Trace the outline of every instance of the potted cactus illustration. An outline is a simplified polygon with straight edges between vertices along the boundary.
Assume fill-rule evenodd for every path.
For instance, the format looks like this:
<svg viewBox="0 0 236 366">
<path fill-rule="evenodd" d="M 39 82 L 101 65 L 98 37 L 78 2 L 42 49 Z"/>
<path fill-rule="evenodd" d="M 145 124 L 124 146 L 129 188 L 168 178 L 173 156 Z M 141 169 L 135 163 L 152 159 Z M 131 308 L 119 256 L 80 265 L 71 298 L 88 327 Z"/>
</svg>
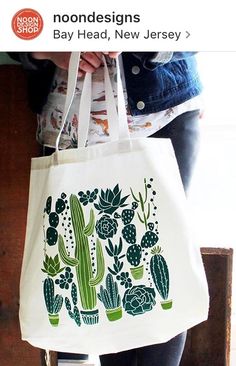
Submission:
<svg viewBox="0 0 236 366">
<path fill-rule="evenodd" d="M 93 210 L 90 210 L 90 219 L 88 225 L 86 226 L 82 207 L 76 195 L 70 195 L 70 207 L 73 231 L 74 231 L 75 243 L 74 257 L 71 257 L 67 254 L 62 236 L 59 234 L 59 252 L 62 262 L 70 266 L 74 266 L 76 271 L 79 292 L 81 303 L 83 309 L 80 313 L 85 324 L 94 324 L 98 322 L 98 309 L 96 309 L 97 301 L 96 286 L 102 281 L 104 274 L 105 266 L 102 248 L 98 238 L 96 242 L 96 250 L 97 272 L 95 276 L 93 276 L 92 267 L 92 260 L 91 258 L 88 237 L 93 233 L 95 225 L 95 220 Z"/>
<path fill-rule="evenodd" d="M 131 273 L 133 277 L 133 278 L 137 280 L 142 278 L 143 276 L 143 265 L 140 265 L 140 263 L 142 255 L 142 250 L 141 246 L 137 244 L 132 244 L 134 245 L 129 246 L 126 256 L 128 261 L 133 267 L 130 268 Z"/>
<path fill-rule="evenodd" d="M 63 302 L 63 298 L 62 296 L 58 294 L 54 297 L 54 283 L 52 279 L 50 278 L 46 278 L 43 285 L 44 295 L 45 302 L 48 313 L 49 320 L 52 326 L 56 327 L 59 323 L 59 313 L 62 307 Z"/>
<path fill-rule="evenodd" d="M 163 299 L 161 303 L 162 308 L 165 310 L 170 309 L 172 306 L 172 300 L 168 300 L 169 290 L 169 272 L 167 264 L 164 258 L 161 254 L 161 247 L 157 246 L 157 247 L 152 248 L 151 253 L 153 255 L 150 261 L 150 269 L 153 280 L 156 287 L 160 295 Z"/>
<path fill-rule="evenodd" d="M 106 289 L 102 286 L 100 286 L 100 292 L 98 295 L 99 300 L 103 303 L 106 309 L 106 313 L 107 317 L 110 321 L 114 321 L 120 319 L 122 316 L 121 298 L 118 292 L 118 286 L 116 282 L 114 282 L 114 281 L 111 274 L 108 274 L 106 278 Z"/>
<path fill-rule="evenodd" d="M 131 272 L 132 275 L 134 279 L 141 279 L 143 276 L 143 265 L 140 265 L 140 263 L 142 255 L 142 249 L 140 245 L 136 244 L 136 228 L 135 224 L 127 223 L 122 230 L 122 235 L 125 240 L 128 244 L 131 244 L 127 250 L 126 256 L 128 261 L 133 267 L 130 268 Z M 122 222 L 128 222 L 127 221 L 127 217 L 131 217 L 134 215 L 129 213 L 129 215 L 126 214 L 126 220 L 124 221 L 124 217 Z"/>
</svg>

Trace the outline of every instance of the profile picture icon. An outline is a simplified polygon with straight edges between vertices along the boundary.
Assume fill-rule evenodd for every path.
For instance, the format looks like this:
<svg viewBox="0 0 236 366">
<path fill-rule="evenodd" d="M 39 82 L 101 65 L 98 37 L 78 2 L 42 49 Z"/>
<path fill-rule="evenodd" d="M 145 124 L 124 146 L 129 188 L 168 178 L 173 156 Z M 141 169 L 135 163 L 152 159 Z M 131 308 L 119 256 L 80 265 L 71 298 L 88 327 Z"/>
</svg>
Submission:
<svg viewBox="0 0 236 366">
<path fill-rule="evenodd" d="M 36 10 L 28 8 L 27 8 L 19 10 L 13 17 L 12 20 L 12 29 L 15 35 L 19 38 L 25 40 L 31 40 L 39 36 L 42 31 L 43 27 L 43 21 L 42 17 Z"/>
</svg>

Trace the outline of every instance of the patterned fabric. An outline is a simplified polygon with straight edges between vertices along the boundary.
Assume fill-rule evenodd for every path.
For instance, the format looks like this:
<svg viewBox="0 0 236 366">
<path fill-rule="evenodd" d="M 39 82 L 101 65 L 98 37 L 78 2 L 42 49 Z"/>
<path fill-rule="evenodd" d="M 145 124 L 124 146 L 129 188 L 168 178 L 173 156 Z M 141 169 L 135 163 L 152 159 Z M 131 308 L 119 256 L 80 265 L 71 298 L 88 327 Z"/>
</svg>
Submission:
<svg viewBox="0 0 236 366">
<path fill-rule="evenodd" d="M 47 102 L 38 118 L 37 141 L 42 144 L 49 147 L 55 147 L 55 142 L 60 129 L 67 88 L 67 72 L 58 68 L 56 71 L 49 96 Z M 188 111 L 200 108 L 200 97 L 197 96 L 175 107 L 156 113 L 146 115 L 136 116 L 131 116 L 127 105 L 127 121 L 131 137 L 146 137 L 152 135 L 170 122 L 179 115 Z M 91 115 L 88 140 L 88 145 L 105 142 L 109 141 L 109 126 L 107 118 L 104 85 L 103 79 L 104 77 L 103 67 L 99 67 L 93 75 Z M 62 149 L 73 147 L 77 147 L 77 132 L 79 120 L 78 114 L 81 92 L 83 80 L 78 80 L 74 99 L 63 130 L 59 147 Z M 110 62 L 108 66 L 115 97 L 116 97 L 116 68 L 114 62 Z M 127 98 L 125 83 L 123 79 L 125 100 Z"/>
</svg>

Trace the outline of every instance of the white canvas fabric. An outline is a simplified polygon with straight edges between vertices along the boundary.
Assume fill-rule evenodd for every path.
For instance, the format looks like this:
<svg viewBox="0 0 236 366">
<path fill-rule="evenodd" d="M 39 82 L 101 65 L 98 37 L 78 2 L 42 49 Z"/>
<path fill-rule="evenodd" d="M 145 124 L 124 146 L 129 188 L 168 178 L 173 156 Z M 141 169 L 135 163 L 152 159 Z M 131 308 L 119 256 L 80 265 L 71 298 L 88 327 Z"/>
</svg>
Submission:
<svg viewBox="0 0 236 366">
<path fill-rule="evenodd" d="M 79 130 L 80 141 L 78 149 L 56 151 L 52 156 L 32 159 L 26 238 L 20 286 L 20 320 L 22 339 L 39 348 L 67 352 L 102 354 L 116 352 L 166 341 L 183 331 L 207 319 L 209 301 L 206 279 L 199 249 L 193 241 L 188 226 L 186 200 L 171 142 L 167 139 L 141 138 L 129 139 L 122 96 L 119 88 L 119 119 L 109 87 L 108 75 L 105 71 L 109 110 L 109 119 L 112 127 L 111 142 L 85 147 L 90 97 L 90 76 L 86 77 L 80 109 Z M 68 94 L 63 119 L 65 120 L 73 95 L 73 83 L 76 78 L 79 56 L 73 52 L 70 65 Z"/>
</svg>

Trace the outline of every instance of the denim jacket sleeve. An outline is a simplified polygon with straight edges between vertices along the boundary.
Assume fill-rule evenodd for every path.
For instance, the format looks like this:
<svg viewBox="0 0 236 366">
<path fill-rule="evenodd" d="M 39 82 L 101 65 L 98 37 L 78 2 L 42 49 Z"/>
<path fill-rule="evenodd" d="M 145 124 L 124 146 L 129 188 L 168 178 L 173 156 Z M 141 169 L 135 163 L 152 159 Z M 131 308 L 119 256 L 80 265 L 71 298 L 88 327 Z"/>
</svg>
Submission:
<svg viewBox="0 0 236 366">
<path fill-rule="evenodd" d="M 134 52 L 133 54 L 143 65 L 143 67 L 149 70 L 153 70 L 160 66 L 169 62 L 172 62 L 182 60 L 188 57 L 192 56 L 197 52 L 175 52 L 167 51 L 165 52 Z"/>
</svg>

